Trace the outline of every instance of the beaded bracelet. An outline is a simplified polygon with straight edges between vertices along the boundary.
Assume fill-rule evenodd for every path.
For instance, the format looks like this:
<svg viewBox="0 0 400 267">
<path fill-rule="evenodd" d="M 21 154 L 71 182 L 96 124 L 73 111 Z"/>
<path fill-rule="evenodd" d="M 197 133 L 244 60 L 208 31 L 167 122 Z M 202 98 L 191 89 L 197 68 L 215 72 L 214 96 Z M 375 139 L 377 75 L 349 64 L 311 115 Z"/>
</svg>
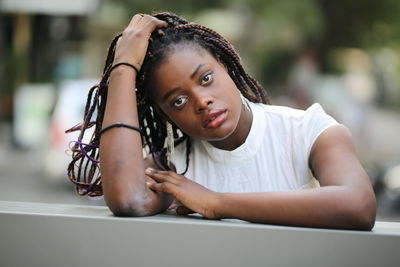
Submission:
<svg viewBox="0 0 400 267">
<path fill-rule="evenodd" d="M 100 130 L 99 135 L 100 136 L 106 131 L 112 128 L 119 127 L 123 127 L 131 129 L 140 132 L 138 133 L 142 133 L 142 130 L 140 128 L 133 126 L 122 123 L 114 123 L 116 124 L 112 124 Z"/>
</svg>

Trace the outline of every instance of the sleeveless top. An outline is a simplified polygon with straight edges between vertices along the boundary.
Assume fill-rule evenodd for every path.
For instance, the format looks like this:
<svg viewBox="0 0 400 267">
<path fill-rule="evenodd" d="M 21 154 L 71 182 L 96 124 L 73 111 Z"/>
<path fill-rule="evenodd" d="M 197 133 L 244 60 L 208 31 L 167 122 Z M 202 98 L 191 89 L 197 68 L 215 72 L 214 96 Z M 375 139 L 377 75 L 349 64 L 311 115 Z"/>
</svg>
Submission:
<svg viewBox="0 0 400 267">
<path fill-rule="evenodd" d="M 244 193 L 255 192 L 287 191 L 307 188 L 318 187 L 319 183 L 313 178 L 308 164 L 311 148 L 320 134 L 329 127 L 338 124 L 336 120 L 326 114 L 320 105 L 316 102 L 305 111 L 281 106 L 268 105 L 257 103 L 249 103 L 253 116 L 253 120 L 250 131 L 245 142 L 233 151 L 222 150 L 214 147 L 205 140 L 193 140 L 188 170 L 184 176 L 212 190 L 218 192 Z M 186 167 L 186 142 L 176 147 L 172 160 L 176 167 L 178 173 L 182 173 Z"/>
</svg>

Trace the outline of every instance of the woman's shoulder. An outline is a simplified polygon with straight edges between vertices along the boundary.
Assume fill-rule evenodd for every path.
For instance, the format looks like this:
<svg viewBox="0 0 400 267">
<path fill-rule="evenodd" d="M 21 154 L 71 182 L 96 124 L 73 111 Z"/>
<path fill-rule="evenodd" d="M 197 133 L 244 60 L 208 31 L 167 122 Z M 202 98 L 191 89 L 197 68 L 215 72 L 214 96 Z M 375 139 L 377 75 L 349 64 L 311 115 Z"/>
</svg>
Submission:
<svg viewBox="0 0 400 267">
<path fill-rule="evenodd" d="M 338 123 L 333 117 L 326 113 L 319 103 L 315 103 L 304 110 L 284 106 L 259 104 L 255 104 L 255 108 L 267 121 L 267 127 L 273 126 L 274 131 L 293 131 L 297 133 L 303 133 L 301 134 L 308 137 L 305 139 L 310 139 L 310 142 L 324 130 L 329 127 Z"/>
<path fill-rule="evenodd" d="M 315 103 L 310 106 L 306 109 L 304 110 L 286 106 L 278 105 L 270 105 L 259 103 L 253 103 L 255 107 L 261 111 L 262 110 L 265 114 L 273 116 L 292 117 L 301 117 L 319 114 L 327 114 L 319 103 Z"/>
</svg>

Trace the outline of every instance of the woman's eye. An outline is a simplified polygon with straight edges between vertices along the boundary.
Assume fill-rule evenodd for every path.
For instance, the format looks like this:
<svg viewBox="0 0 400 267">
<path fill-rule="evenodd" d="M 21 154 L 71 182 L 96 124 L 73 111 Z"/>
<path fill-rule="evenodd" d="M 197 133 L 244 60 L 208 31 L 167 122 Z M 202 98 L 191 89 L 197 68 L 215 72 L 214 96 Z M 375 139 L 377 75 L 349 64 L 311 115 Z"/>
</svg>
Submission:
<svg viewBox="0 0 400 267">
<path fill-rule="evenodd" d="M 173 106 L 178 108 L 183 106 L 187 101 L 187 97 L 180 96 L 182 97 L 178 97 L 173 103 Z"/>
<path fill-rule="evenodd" d="M 211 82 L 213 77 L 212 78 L 212 73 L 209 73 L 207 74 L 202 77 L 201 84 L 203 85 L 207 84 Z"/>
</svg>

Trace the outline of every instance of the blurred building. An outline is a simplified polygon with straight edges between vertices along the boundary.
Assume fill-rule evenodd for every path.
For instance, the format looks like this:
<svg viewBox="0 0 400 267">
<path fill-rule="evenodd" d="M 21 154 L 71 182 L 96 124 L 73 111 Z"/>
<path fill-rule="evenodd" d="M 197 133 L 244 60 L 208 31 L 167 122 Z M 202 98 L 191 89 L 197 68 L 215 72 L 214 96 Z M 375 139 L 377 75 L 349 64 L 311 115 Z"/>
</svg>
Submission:
<svg viewBox="0 0 400 267">
<path fill-rule="evenodd" d="M 68 78 L 80 78 L 84 74 L 84 41 L 86 37 L 88 26 L 88 18 L 100 7 L 100 0 L 72 0 L 68 1 L 58 0 L 0 0 L 0 55 L 1 59 L 0 64 L 0 118 L 11 120 L 12 116 L 13 97 L 17 88 L 28 83 L 51 83 L 57 80 Z"/>
</svg>

